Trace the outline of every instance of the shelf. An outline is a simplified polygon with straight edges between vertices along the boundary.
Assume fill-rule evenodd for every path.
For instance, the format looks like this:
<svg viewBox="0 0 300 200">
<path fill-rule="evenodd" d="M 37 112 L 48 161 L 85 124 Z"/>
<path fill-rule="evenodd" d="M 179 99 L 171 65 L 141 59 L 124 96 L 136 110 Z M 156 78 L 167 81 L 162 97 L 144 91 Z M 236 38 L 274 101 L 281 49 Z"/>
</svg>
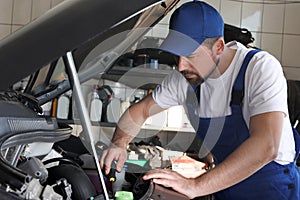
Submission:
<svg viewBox="0 0 300 200">
<path fill-rule="evenodd" d="M 178 132 L 195 132 L 195 130 L 191 127 L 180 127 L 182 128 L 174 127 L 162 127 L 150 125 L 144 125 L 140 128 L 143 130 L 154 130 L 161 131 Z M 118 125 L 116 123 L 104 122 L 91 122 L 92 124 L 92 126 L 106 127 L 110 128 L 114 128 Z M 64 123 L 72 125 L 74 124 L 81 125 L 79 124 L 74 122 L 74 120 L 57 119 L 58 122 L 60 123 Z"/>
<path fill-rule="evenodd" d="M 179 127 L 181 128 L 177 127 L 160 127 L 156 126 L 158 127 L 154 126 L 144 125 L 142 127 L 143 130 L 155 130 L 162 131 L 177 132 L 193 132 L 194 134 L 195 130 L 191 127 Z"/>
<path fill-rule="evenodd" d="M 105 74 L 104 74 L 100 77 L 103 79 L 110 80 L 116 82 L 118 82 L 133 88 L 149 89 L 153 89 L 154 88 L 163 81 L 164 78 L 173 71 L 171 68 L 167 69 L 154 69 L 138 67 L 129 67 L 119 66 L 115 66 Z"/>
<path fill-rule="evenodd" d="M 106 122 L 91 122 L 92 126 L 107 127 L 116 127 L 117 124 L 116 123 Z M 79 119 L 74 121 L 74 120 L 58 119 L 56 120 L 60 123 L 63 123 L 72 125 L 73 124 L 79 125 L 81 124 L 75 122 L 79 121 Z"/>
</svg>

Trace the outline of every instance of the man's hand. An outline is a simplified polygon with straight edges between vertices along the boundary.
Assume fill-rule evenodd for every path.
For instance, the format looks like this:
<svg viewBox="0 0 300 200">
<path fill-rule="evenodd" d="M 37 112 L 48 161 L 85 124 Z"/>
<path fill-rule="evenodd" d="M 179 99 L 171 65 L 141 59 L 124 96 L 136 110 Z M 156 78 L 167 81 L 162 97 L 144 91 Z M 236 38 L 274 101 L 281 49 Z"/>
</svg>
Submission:
<svg viewBox="0 0 300 200">
<path fill-rule="evenodd" d="M 121 148 L 113 144 L 108 148 L 109 149 L 104 150 L 101 156 L 100 161 L 100 167 L 105 170 L 105 174 L 108 174 L 110 171 L 112 162 L 116 161 L 116 170 L 119 172 L 121 172 L 123 166 L 127 158 L 127 150 L 123 148 Z"/>
<path fill-rule="evenodd" d="M 112 142 L 109 148 L 103 151 L 100 160 L 100 167 L 105 169 L 105 173 L 108 174 L 110 170 L 112 162 L 116 161 L 116 171 L 121 172 L 123 166 L 127 158 L 127 152 L 126 148 L 129 143 L 139 132 L 141 127 L 147 118 L 151 115 L 156 114 L 166 109 L 161 108 L 156 104 L 151 95 L 148 95 L 139 102 L 129 107 L 121 117 L 116 128 L 114 135 L 112 139 Z"/>
<path fill-rule="evenodd" d="M 146 175 L 143 176 L 144 181 L 145 180 L 153 179 L 153 183 L 160 184 L 166 187 L 169 187 L 180 193 L 185 195 L 189 198 L 192 199 L 196 197 L 195 192 L 196 179 L 191 179 L 183 177 L 183 176 L 176 172 L 169 169 L 157 169 L 149 171 Z"/>
</svg>

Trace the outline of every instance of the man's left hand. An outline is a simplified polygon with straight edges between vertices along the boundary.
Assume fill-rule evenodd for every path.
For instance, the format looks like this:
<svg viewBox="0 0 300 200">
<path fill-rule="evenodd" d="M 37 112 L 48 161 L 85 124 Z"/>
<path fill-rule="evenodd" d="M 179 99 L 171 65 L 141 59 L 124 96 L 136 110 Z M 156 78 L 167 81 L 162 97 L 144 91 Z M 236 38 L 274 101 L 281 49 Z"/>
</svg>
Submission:
<svg viewBox="0 0 300 200">
<path fill-rule="evenodd" d="M 150 171 L 145 175 L 143 177 L 144 180 L 154 179 L 153 180 L 154 183 L 162 185 L 166 187 L 169 187 L 180 193 L 185 195 L 189 198 L 192 199 L 196 197 L 195 194 L 195 179 L 192 179 L 186 178 L 178 173 L 169 169 L 156 169 Z"/>
</svg>

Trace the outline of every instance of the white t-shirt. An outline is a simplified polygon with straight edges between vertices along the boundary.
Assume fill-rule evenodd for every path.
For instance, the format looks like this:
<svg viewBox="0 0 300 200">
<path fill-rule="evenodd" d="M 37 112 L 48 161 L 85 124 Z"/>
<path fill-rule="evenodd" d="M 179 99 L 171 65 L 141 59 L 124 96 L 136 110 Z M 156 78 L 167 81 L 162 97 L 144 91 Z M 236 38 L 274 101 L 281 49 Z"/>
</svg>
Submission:
<svg viewBox="0 0 300 200">
<path fill-rule="evenodd" d="M 288 164 L 294 160 L 295 152 L 295 145 L 288 112 L 287 101 L 287 84 L 280 63 L 271 55 L 264 50 L 255 54 L 250 61 L 245 74 L 245 86 L 243 104 L 243 115 L 248 128 L 249 126 L 250 117 L 259 114 L 274 111 L 280 111 L 285 113 L 284 122 L 278 155 L 275 161 L 281 164 Z M 230 105 L 232 88 L 241 66 L 247 53 L 250 49 L 245 48 L 242 44 L 234 41 L 227 44 L 228 47 L 237 50 L 235 55 L 230 65 L 224 73 L 217 78 L 209 78 L 201 85 L 200 94 L 200 107 L 198 113 L 199 117 L 221 117 L 231 115 L 231 110 Z M 189 84 L 183 76 L 179 73 L 174 71 L 155 89 L 152 95 L 154 100 L 160 107 L 165 108 L 178 105 L 182 105 L 187 109 L 185 105 L 188 100 L 187 96 Z"/>
</svg>

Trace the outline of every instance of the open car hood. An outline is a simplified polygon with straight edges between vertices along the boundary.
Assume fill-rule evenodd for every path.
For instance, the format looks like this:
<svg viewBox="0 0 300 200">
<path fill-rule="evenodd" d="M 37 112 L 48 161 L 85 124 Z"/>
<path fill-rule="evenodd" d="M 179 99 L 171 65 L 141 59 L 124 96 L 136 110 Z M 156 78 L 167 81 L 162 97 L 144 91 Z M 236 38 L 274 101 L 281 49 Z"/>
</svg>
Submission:
<svg viewBox="0 0 300 200">
<path fill-rule="evenodd" d="M 134 28 L 152 27 L 179 1 L 175 0 L 169 0 L 165 1 L 157 0 L 126 0 L 128 1 L 120 0 L 66 0 L 37 19 L 11 35 L 0 41 L 0 66 L 1 70 L 0 79 L 0 90 L 6 90 L 15 83 L 37 71 L 48 64 L 58 59 L 63 56 L 68 52 L 73 52 L 74 58 L 77 68 L 80 66 L 84 59 L 95 46 L 110 36 L 120 32 Z M 124 41 L 128 40 L 132 41 L 133 37 L 124 36 Z M 133 36 L 135 40 L 143 34 Z M 108 46 L 103 52 L 114 47 Z"/>
</svg>

